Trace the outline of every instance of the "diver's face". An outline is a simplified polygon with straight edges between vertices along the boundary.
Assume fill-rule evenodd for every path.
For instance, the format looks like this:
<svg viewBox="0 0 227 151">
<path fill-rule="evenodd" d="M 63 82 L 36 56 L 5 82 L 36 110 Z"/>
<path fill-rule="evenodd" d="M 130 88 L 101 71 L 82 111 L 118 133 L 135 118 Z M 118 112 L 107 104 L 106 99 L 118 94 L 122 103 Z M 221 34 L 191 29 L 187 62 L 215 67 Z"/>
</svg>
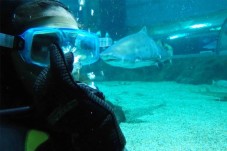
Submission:
<svg viewBox="0 0 227 151">
<path fill-rule="evenodd" d="M 62 7 L 58 7 L 54 6 L 56 7 L 52 7 L 48 10 L 44 11 L 37 21 L 32 20 L 32 24 L 28 24 L 31 26 L 26 28 L 28 29 L 31 27 L 58 27 L 71 28 L 78 29 L 77 23 L 73 16 L 63 8 Z M 42 69 L 39 67 L 35 67 L 32 65 L 25 63 L 22 59 L 18 52 L 14 51 L 12 53 L 13 62 L 18 75 L 24 84 L 28 91 L 28 92 L 32 93 L 33 89 L 32 88 L 37 76 L 40 72 Z M 43 44 L 43 40 L 39 40 L 41 41 L 40 43 L 36 43 L 37 48 L 47 48 L 48 46 L 47 42 L 46 40 Z M 43 49 L 39 51 L 47 51 Z"/>
</svg>

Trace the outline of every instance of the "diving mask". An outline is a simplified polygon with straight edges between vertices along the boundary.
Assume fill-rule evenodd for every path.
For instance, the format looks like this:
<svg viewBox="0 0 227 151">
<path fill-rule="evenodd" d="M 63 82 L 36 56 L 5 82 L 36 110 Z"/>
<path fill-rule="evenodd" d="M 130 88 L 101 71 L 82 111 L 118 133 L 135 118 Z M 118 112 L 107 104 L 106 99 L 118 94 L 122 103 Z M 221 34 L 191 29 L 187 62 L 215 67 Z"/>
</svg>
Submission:
<svg viewBox="0 0 227 151">
<path fill-rule="evenodd" d="M 86 65 L 91 64 L 95 62 L 99 59 L 99 38 L 94 34 L 82 30 L 67 28 L 63 28 L 41 27 L 36 28 L 31 28 L 27 30 L 22 34 L 18 36 L 12 36 L 0 33 L 0 46 L 15 48 L 19 49 L 19 52 L 24 61 L 28 63 L 37 65 L 43 67 L 49 66 L 49 52 L 48 48 L 51 43 L 57 43 L 62 49 L 64 53 L 72 52 L 74 56 L 74 64 Z"/>
</svg>

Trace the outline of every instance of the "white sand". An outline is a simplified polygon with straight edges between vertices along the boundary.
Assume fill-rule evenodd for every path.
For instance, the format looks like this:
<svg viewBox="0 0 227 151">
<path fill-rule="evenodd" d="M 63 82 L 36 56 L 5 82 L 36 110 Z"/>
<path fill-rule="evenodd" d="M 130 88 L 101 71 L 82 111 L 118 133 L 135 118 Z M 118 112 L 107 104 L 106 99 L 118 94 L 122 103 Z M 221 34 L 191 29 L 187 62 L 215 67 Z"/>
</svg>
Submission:
<svg viewBox="0 0 227 151">
<path fill-rule="evenodd" d="M 96 83 L 100 90 L 104 92 L 106 98 L 116 104 L 121 106 L 125 112 L 127 120 L 125 123 L 121 123 L 120 125 L 127 141 L 126 148 L 130 151 L 227 151 L 227 102 L 218 101 L 218 96 L 211 96 L 199 93 L 197 93 L 214 87 L 207 85 L 196 86 L 192 85 L 179 84 L 172 82 L 157 82 L 159 83 L 151 82 L 99 82 L 101 83 Z"/>
</svg>

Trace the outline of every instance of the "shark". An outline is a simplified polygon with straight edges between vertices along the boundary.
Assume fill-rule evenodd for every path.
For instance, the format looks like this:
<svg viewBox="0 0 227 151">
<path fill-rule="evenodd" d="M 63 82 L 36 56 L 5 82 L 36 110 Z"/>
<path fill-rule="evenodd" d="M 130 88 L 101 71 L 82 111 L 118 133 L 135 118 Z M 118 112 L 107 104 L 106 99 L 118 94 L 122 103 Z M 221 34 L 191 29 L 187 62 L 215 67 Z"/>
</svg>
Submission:
<svg viewBox="0 0 227 151">
<path fill-rule="evenodd" d="M 124 68 L 138 68 L 147 66 L 158 65 L 158 63 L 161 63 L 167 61 L 165 60 L 170 60 L 171 56 L 171 52 L 170 54 L 167 50 L 165 50 L 159 45 L 148 35 L 146 27 L 143 27 L 139 32 L 132 34 L 122 38 L 102 52 L 100 54 L 100 58 L 106 63 L 112 66 L 114 66 Z"/>
</svg>

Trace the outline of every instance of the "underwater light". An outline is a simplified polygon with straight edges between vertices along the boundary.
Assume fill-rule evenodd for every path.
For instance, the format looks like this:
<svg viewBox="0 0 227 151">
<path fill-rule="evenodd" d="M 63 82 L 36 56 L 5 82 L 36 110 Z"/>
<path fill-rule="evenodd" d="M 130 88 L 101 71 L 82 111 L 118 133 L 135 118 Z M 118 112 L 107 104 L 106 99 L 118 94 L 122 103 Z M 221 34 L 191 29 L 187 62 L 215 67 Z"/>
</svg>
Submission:
<svg viewBox="0 0 227 151">
<path fill-rule="evenodd" d="M 177 35 L 173 35 L 175 36 L 169 36 L 168 40 L 169 39 L 175 39 L 180 37 Z"/>
<path fill-rule="evenodd" d="M 181 34 L 179 34 L 173 35 L 168 37 L 168 39 L 172 40 L 175 39 L 187 36 L 187 34 L 185 33 Z"/>
<path fill-rule="evenodd" d="M 214 27 L 210 28 L 210 31 L 217 31 L 221 30 L 221 26 L 217 26 L 219 27 Z"/>
<path fill-rule="evenodd" d="M 188 27 L 194 29 L 206 27 L 210 26 L 210 24 L 195 24 L 191 26 Z"/>
</svg>

